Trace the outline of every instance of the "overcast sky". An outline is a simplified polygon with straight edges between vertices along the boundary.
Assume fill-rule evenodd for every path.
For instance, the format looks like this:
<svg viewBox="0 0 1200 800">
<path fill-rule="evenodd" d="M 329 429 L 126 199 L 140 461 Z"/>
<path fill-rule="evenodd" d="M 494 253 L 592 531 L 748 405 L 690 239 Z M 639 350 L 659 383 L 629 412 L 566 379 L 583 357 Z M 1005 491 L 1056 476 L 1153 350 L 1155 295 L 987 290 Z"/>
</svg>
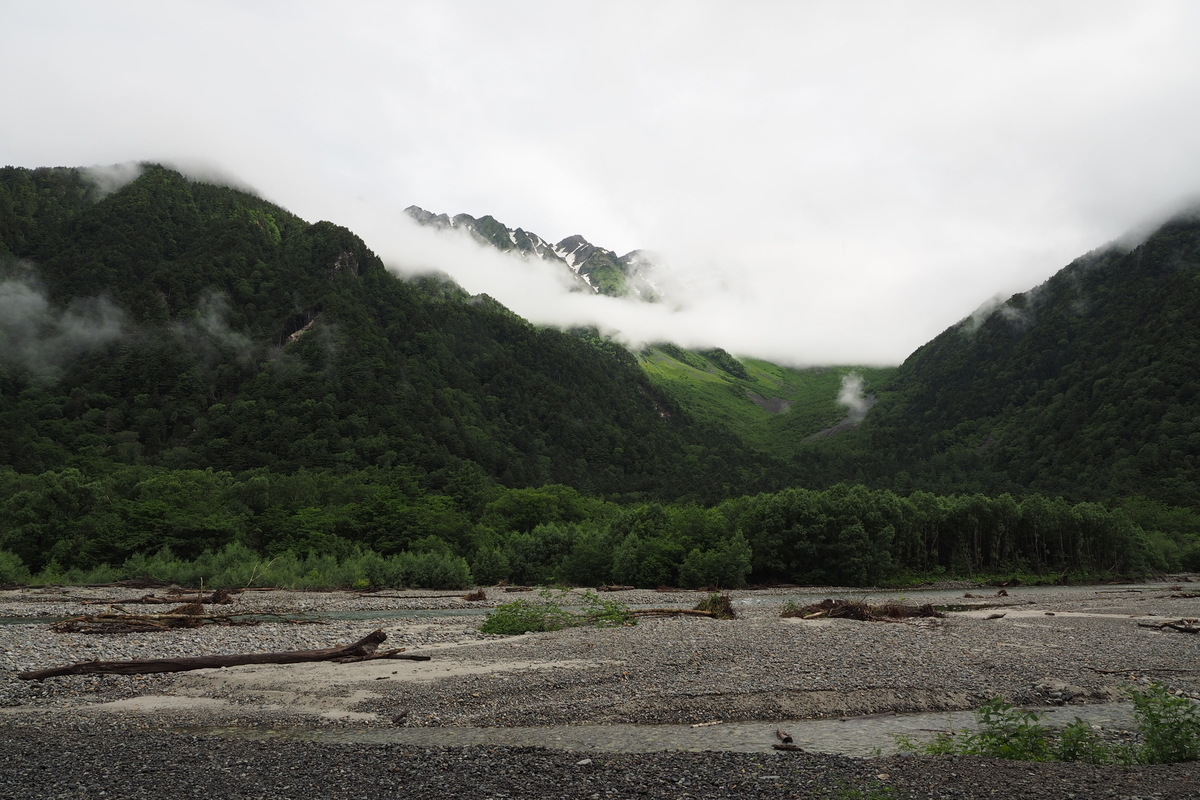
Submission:
<svg viewBox="0 0 1200 800">
<path fill-rule="evenodd" d="M 448 271 L 470 292 L 487 292 L 536 323 L 593 322 L 630 341 L 664 338 L 792 363 L 894 363 L 992 297 L 1032 288 L 1077 256 L 1177 207 L 1200 190 L 1200 3 L 1190 2 L 709 2 L 243 2 L 0 2 L 0 162 L 22 166 L 107 164 L 156 159 L 231 177 L 309 220 L 328 219 L 351 228 L 396 269 Z M 652 307 L 564 293 L 549 271 L 414 228 L 400 212 L 411 203 L 436 212 L 487 214 L 555 241 L 576 233 L 612 250 L 651 249 L 670 263 L 675 304 Z"/>
</svg>

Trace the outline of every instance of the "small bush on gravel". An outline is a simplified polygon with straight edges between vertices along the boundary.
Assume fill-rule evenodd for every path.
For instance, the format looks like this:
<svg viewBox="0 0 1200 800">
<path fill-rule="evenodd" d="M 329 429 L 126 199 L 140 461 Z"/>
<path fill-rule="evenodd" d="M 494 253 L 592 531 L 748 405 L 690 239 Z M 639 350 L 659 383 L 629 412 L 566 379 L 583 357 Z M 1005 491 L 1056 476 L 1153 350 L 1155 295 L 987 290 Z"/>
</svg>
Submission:
<svg viewBox="0 0 1200 800">
<path fill-rule="evenodd" d="M 782 607 L 780 614 L 780 618 L 792 618 L 804 616 L 803 607 L 793 600 L 786 600 Z"/>
<path fill-rule="evenodd" d="M 731 620 L 736 618 L 736 614 L 733 608 L 731 599 L 728 595 L 713 593 L 706 598 L 697 605 L 694 610 L 710 612 L 714 614 L 717 619 Z"/>
<path fill-rule="evenodd" d="M 1143 690 L 1134 689 L 1130 693 L 1142 741 L 1140 747 L 1107 744 L 1079 717 L 1055 735 L 1041 723 L 1041 716 L 1033 712 L 1015 708 L 999 697 L 989 700 L 975 713 L 980 730 L 937 735 L 931 742 L 918 743 L 910 737 L 898 736 L 897 742 L 901 750 L 926 754 L 980 755 L 1015 760 L 1046 761 L 1078 761 L 1095 764 L 1170 763 L 1200 760 L 1200 713 L 1196 703 L 1187 698 L 1170 694 L 1164 686 L 1156 683 Z"/>
<path fill-rule="evenodd" d="M 561 607 L 560 603 L 571 594 L 567 591 L 554 592 L 548 589 L 542 591 L 538 601 L 520 599 L 496 607 L 486 618 L 480 629 L 484 633 L 507 635 L 516 635 L 528 632 L 553 631 L 568 627 L 585 626 L 608 627 L 635 624 L 636 620 L 626 606 L 616 601 L 602 599 L 592 591 L 586 592 L 583 597 L 584 612 L 580 615 L 572 614 Z"/>
<path fill-rule="evenodd" d="M 1033 712 L 1017 709 L 997 696 L 986 702 L 975 714 L 980 728 L 977 732 L 963 731 L 956 734 L 939 734 L 926 752 L 947 753 L 985 756 L 1016 760 L 1046 761 L 1050 759 L 1051 752 L 1047 738 L 1047 731 L 1039 722 L 1039 715 Z M 901 741 L 902 749 L 923 749 L 918 747 L 911 748 Z"/>
<path fill-rule="evenodd" d="M 876 781 L 872 781 L 861 788 L 841 782 L 832 787 L 832 793 L 827 796 L 834 800 L 892 800 L 899 797 L 894 787 L 887 786 Z"/>
<path fill-rule="evenodd" d="M 479 629 L 484 633 L 506 635 L 517 635 L 529 632 L 537 632 L 559 630 L 569 625 L 570 615 L 555 604 L 518 599 L 519 600 L 497 606 L 487 617 Z"/>
<path fill-rule="evenodd" d="M 1106 744 L 1088 723 L 1077 717 L 1074 721 L 1065 726 L 1055 743 L 1054 755 L 1056 760 L 1068 762 L 1079 762 L 1093 764 L 1104 764 L 1116 761 L 1122 763 L 1130 761 L 1121 749 L 1115 749 Z"/>
<path fill-rule="evenodd" d="M 636 624 L 636 619 L 628 607 L 624 604 L 614 600 L 600 598 L 595 592 L 588 590 L 583 597 L 585 609 L 586 624 L 598 627 L 618 627 L 632 624 Z"/>
<path fill-rule="evenodd" d="M 1160 684 L 1154 683 L 1143 691 L 1131 692 L 1135 716 L 1144 739 L 1139 754 L 1139 760 L 1145 763 L 1173 763 L 1200 759 L 1200 715 L 1194 702 L 1185 697 L 1173 696 Z"/>
</svg>

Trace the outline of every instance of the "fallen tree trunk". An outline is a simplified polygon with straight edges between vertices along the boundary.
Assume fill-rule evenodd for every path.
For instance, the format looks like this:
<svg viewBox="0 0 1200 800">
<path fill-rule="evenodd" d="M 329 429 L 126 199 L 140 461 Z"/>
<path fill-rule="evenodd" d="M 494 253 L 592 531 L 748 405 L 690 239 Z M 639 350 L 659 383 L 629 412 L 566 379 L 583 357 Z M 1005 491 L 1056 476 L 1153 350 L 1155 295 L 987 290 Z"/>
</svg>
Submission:
<svg viewBox="0 0 1200 800">
<path fill-rule="evenodd" d="M 17 677 L 22 680 L 42 680 L 50 677 L 85 674 L 118 674 L 123 675 L 163 673 L 254 664 L 280 664 L 348 660 L 366 660 L 372 657 L 429 660 L 429 656 L 399 654 L 398 650 L 375 655 L 376 648 L 387 638 L 383 630 L 375 630 L 359 641 L 339 647 L 282 652 L 118 661 L 88 661 L 61 667 L 19 673 Z"/>
<path fill-rule="evenodd" d="M 120 613 L 105 613 L 74 617 L 54 624 L 50 629 L 58 633 L 113 634 L 161 632 L 181 628 L 195 628 L 211 624 L 251 626 L 260 624 L 266 618 L 271 617 L 273 621 L 297 624 L 319 624 L 320 620 L 264 611 L 252 611 L 212 614 L 205 614 L 203 606 L 197 603 L 181 606 L 168 612 L 159 614 L 128 614 L 121 606 L 113 605 Z"/>
<path fill-rule="evenodd" d="M 233 592 L 225 589 L 219 589 L 207 595 L 201 593 L 187 594 L 180 594 L 160 597 L 153 594 L 148 594 L 138 598 L 126 599 L 108 599 L 82 600 L 80 604 L 87 605 L 137 604 L 158 605 L 163 605 L 187 603 L 218 604 L 233 604 Z"/>
<path fill-rule="evenodd" d="M 1189 619 L 1182 619 L 1175 621 L 1167 621 L 1151 624 L 1141 623 L 1137 623 L 1139 627 L 1161 630 L 1167 628 L 1185 633 L 1194 634 L 1200 634 L 1200 627 L 1197 626 L 1197 621 Z"/>
</svg>

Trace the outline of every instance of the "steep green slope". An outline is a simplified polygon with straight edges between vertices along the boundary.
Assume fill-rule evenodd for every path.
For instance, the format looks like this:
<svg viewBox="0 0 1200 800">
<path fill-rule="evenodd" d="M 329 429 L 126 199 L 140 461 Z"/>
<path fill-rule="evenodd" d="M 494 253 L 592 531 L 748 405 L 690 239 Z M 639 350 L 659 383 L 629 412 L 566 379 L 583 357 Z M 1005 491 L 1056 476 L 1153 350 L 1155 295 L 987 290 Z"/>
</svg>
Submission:
<svg viewBox="0 0 1200 800">
<path fill-rule="evenodd" d="M 404 464 L 423 471 L 465 470 L 513 486 L 565 483 L 590 493 L 709 497 L 764 487 L 779 466 L 745 452 L 734 437 L 697 423 L 651 384 L 625 350 L 591 338 L 535 328 L 486 297 L 471 297 L 451 283 L 399 281 L 353 233 L 328 222 L 310 223 L 244 192 L 189 181 L 169 170 L 151 166 L 131 184 L 102 199 L 78 171 L 8 169 L 0 171 L 0 234 L 7 253 L 5 302 L 25 304 L 0 322 L 0 451 L 4 463 L 26 473 L 75 465 L 98 469 L 109 463 L 237 470 L 353 469 Z"/>
<path fill-rule="evenodd" d="M 1132 251 L 1111 246 L 1080 258 L 1033 291 L 1014 296 L 986 316 L 981 313 L 947 330 L 905 361 L 856 436 L 837 444 L 846 452 L 858 446 L 858 468 L 902 490 L 911 481 L 934 488 L 976 488 L 990 491 L 1033 490 L 1087 499 L 1142 495 L 1175 505 L 1200 506 L 1200 223 L 1194 215 L 1173 219 Z"/>
<path fill-rule="evenodd" d="M 750 447 L 785 459 L 797 455 L 806 440 L 847 420 L 851 409 L 838 401 L 846 378 L 861 377 L 867 395 L 895 371 L 891 368 L 847 367 L 786 368 L 760 359 L 737 359 L 722 350 L 688 351 L 670 344 L 658 344 L 639 353 L 639 361 L 653 383 L 696 417 L 735 434 Z"/>
</svg>

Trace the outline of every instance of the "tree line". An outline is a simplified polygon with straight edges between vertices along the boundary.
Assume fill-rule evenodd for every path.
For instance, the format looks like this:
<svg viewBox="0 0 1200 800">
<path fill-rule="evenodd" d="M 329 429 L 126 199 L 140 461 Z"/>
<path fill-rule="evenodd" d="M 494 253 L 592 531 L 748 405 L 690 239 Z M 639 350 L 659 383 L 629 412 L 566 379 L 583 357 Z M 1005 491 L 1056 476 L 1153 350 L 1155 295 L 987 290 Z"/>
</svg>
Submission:
<svg viewBox="0 0 1200 800">
<path fill-rule="evenodd" d="M 425 474 L 402 468 L 339 473 L 302 470 L 289 475 L 256 470 L 239 473 L 138 466 L 92 475 L 73 468 L 33 475 L 0 469 L 0 545 L 11 568 L 8 575 L 61 574 L 145 563 L 146 558 L 193 563 L 233 549 L 263 559 L 319 560 L 329 582 L 385 581 L 392 584 L 481 583 L 736 587 L 752 584 L 878 585 L 939 576 L 977 576 L 1019 573 L 1043 576 L 1125 576 L 1200 566 L 1194 514 L 1170 524 L 1166 508 L 1151 501 L 1116 509 L 1044 496 L 899 494 L 842 483 L 821 491 L 796 488 L 733 498 L 711 505 L 685 501 L 622 503 L 588 497 L 565 485 L 507 489 L 468 466 Z M 338 572 L 334 566 L 366 558 L 373 568 Z"/>
</svg>

